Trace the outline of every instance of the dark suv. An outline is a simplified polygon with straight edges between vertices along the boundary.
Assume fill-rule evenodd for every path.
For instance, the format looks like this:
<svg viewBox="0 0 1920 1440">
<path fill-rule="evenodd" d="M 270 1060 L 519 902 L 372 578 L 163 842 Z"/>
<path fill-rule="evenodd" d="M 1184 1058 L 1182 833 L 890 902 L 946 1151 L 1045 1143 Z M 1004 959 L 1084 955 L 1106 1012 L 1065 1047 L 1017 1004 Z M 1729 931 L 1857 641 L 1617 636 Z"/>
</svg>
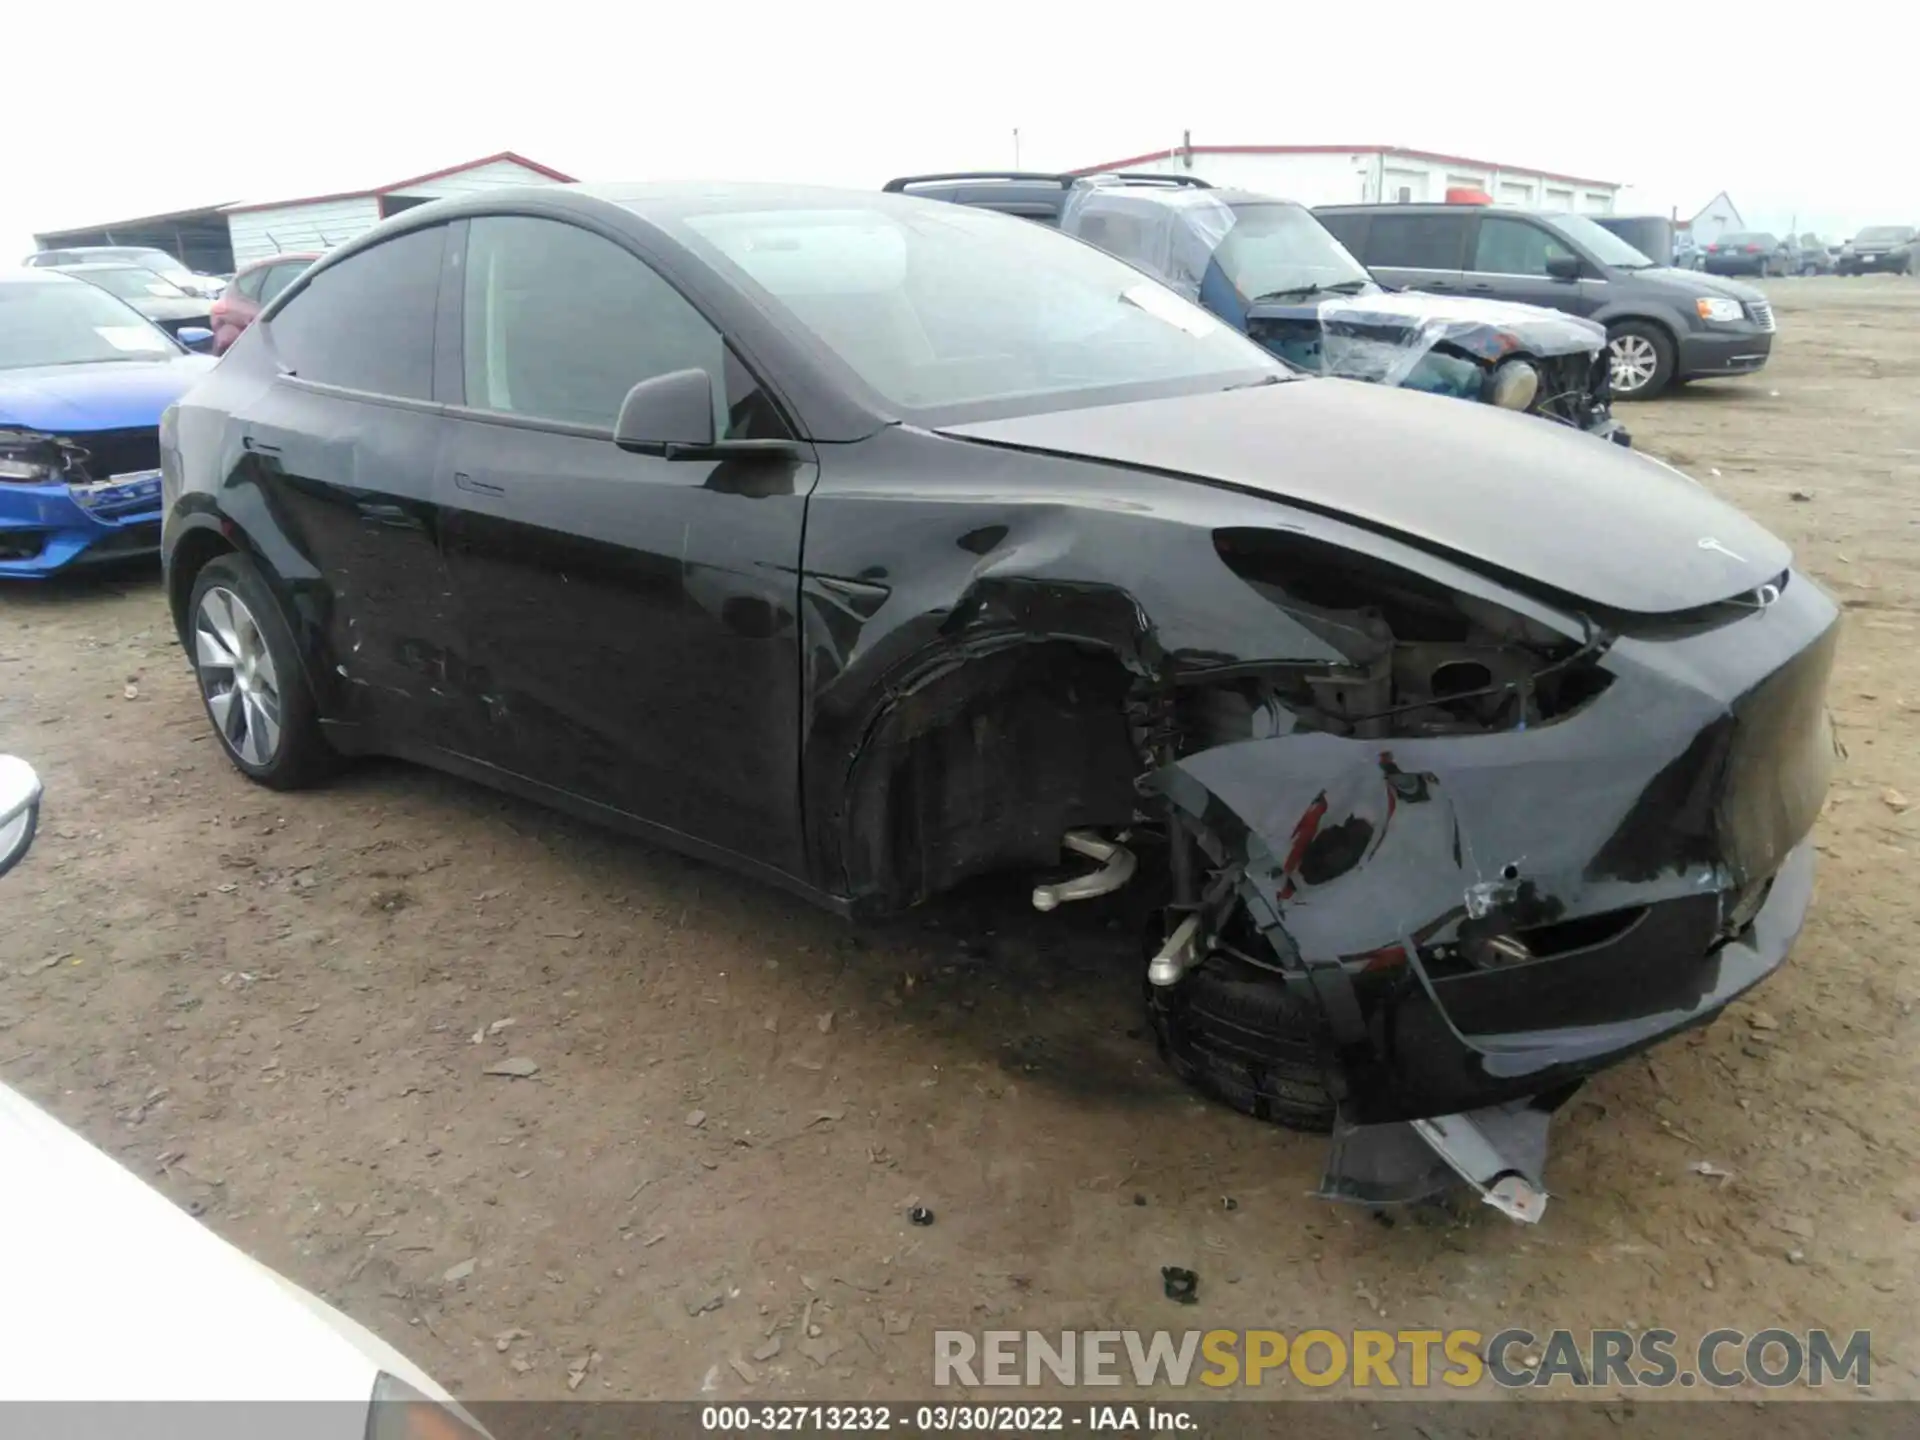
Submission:
<svg viewBox="0 0 1920 1440">
<path fill-rule="evenodd" d="M 1431 291 L 1529 303 L 1586 317 L 1606 326 L 1612 353 L 1612 393 L 1616 399 L 1649 399 L 1673 381 L 1752 373 L 1767 363 L 1776 326 L 1772 309 L 1762 293 L 1750 285 L 1659 264 L 1586 216 L 1486 205 L 1331 205 L 1315 211 L 1327 226 L 1382 282 Z"/>
</svg>

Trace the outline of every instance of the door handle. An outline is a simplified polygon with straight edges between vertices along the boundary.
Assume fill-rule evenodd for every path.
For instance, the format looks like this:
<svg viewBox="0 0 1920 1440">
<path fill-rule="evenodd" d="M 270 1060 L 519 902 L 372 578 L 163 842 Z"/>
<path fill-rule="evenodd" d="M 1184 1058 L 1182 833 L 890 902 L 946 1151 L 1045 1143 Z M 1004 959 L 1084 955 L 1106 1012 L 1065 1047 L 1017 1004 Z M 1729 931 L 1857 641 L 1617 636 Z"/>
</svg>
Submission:
<svg viewBox="0 0 1920 1440">
<path fill-rule="evenodd" d="M 456 487 L 470 493 L 491 496 L 505 496 L 506 487 L 482 480 L 477 480 L 463 472 L 456 472 L 453 477 Z"/>
</svg>

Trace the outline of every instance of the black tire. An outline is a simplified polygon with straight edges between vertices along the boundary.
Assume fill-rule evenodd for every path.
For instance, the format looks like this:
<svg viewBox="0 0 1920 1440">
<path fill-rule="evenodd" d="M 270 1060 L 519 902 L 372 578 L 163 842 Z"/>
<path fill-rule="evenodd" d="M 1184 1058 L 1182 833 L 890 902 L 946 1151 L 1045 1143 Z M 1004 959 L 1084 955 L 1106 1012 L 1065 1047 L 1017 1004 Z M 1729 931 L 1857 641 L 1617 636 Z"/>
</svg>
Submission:
<svg viewBox="0 0 1920 1440">
<path fill-rule="evenodd" d="M 1624 342 L 1636 343 L 1634 353 L 1637 360 L 1649 352 L 1639 347 L 1649 347 L 1653 365 L 1643 381 L 1629 386 L 1622 386 L 1620 365 L 1616 363 L 1612 378 L 1612 395 L 1615 400 L 1635 401 L 1653 398 L 1662 392 L 1672 380 L 1675 367 L 1675 349 L 1673 341 L 1662 327 L 1652 322 L 1637 320 L 1623 320 L 1609 326 L 1609 346 L 1618 347 Z"/>
<path fill-rule="evenodd" d="M 1319 1014 L 1305 1009 L 1276 975 L 1214 956 L 1169 989 L 1148 985 L 1148 1008 L 1160 1053 L 1177 1075 L 1192 1087 L 1248 1115 L 1297 1130 L 1324 1134 L 1334 1126 L 1335 1104 L 1326 1079 L 1331 1050 Z"/>
<path fill-rule="evenodd" d="M 227 553 L 208 562 L 196 576 L 186 613 L 189 652 L 207 715 L 231 762 L 248 778 L 275 790 L 294 790 L 313 784 L 337 766 L 338 758 L 325 739 L 298 650 L 275 595 L 250 558 Z M 232 690 L 237 667 L 208 661 L 202 640 L 203 608 L 216 590 L 236 599 L 243 607 L 247 642 L 257 639 L 271 666 L 262 668 L 271 683 L 255 679 L 255 698 L 238 704 Z M 247 717 L 260 712 L 270 697 L 274 726 L 249 727 Z M 217 710 L 216 694 L 227 693 L 226 724 Z M 229 601 L 227 615 L 237 616 Z"/>
</svg>

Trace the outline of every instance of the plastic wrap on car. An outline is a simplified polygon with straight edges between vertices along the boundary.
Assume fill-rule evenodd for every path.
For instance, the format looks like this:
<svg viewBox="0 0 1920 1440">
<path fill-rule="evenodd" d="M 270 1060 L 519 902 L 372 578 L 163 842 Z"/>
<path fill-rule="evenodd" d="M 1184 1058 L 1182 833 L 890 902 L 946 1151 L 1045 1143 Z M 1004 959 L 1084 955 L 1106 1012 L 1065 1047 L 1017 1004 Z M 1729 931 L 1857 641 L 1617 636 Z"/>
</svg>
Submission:
<svg viewBox="0 0 1920 1440">
<path fill-rule="evenodd" d="M 1605 330 L 1595 322 L 1536 306 L 1479 300 L 1463 307 L 1460 298 L 1411 291 L 1369 295 L 1326 297 L 1317 303 L 1326 373 L 1393 386 L 1402 385 L 1425 357 L 1439 347 L 1461 351 L 1492 364 L 1515 354 L 1553 356 L 1574 353 L 1598 354 L 1606 342 Z"/>
<path fill-rule="evenodd" d="M 1201 189 L 1152 190 L 1152 204 L 1141 204 L 1140 191 L 1096 183 L 1075 186 L 1068 194 L 1059 225 L 1064 233 L 1080 238 L 1146 271 L 1196 304 L 1212 258 L 1238 219 L 1231 207 L 1214 193 Z"/>
</svg>

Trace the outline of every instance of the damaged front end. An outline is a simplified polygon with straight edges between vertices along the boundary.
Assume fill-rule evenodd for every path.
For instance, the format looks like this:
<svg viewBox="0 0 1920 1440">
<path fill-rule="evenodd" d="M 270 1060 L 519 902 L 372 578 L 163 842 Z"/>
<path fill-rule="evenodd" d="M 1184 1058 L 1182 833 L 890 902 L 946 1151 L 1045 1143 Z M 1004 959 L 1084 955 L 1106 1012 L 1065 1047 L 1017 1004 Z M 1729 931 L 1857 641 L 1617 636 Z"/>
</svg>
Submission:
<svg viewBox="0 0 1920 1440">
<path fill-rule="evenodd" d="M 1594 322 L 1538 307 L 1459 297 L 1375 290 L 1355 296 L 1333 295 L 1307 303 L 1258 303 L 1247 309 L 1247 334 L 1280 358 L 1313 373 L 1415 390 L 1523 411 L 1629 446 L 1631 437 L 1612 415 L 1606 331 Z"/>
<path fill-rule="evenodd" d="M 78 561 L 111 558 L 153 550 L 158 544 L 160 491 L 156 438 L 136 432 L 108 432 L 98 437 L 61 435 L 0 425 L 0 578 L 41 578 Z M 126 473 L 119 473 L 114 461 L 128 461 Z"/>
<path fill-rule="evenodd" d="M 1178 1071 L 1242 1110 L 1335 1135 L 1325 1194 L 1375 1203 L 1414 1198 L 1462 1176 L 1515 1219 L 1538 1219 L 1547 1117 L 1585 1078 L 1674 1033 L 1705 1022 L 1781 965 L 1805 917 L 1812 884 L 1811 832 L 1836 754 L 1824 699 L 1837 633 L 1837 610 L 1813 584 L 1789 572 L 1755 590 L 1678 616 L 1568 614 L 1495 604 L 1299 535 L 1248 530 L 1218 532 L 1220 559 L 1288 616 L 1347 656 L 1345 664 L 1250 666 L 1180 676 L 1181 754 L 1146 782 L 1167 804 L 1177 890 L 1148 972 L 1160 1043 Z"/>
</svg>

